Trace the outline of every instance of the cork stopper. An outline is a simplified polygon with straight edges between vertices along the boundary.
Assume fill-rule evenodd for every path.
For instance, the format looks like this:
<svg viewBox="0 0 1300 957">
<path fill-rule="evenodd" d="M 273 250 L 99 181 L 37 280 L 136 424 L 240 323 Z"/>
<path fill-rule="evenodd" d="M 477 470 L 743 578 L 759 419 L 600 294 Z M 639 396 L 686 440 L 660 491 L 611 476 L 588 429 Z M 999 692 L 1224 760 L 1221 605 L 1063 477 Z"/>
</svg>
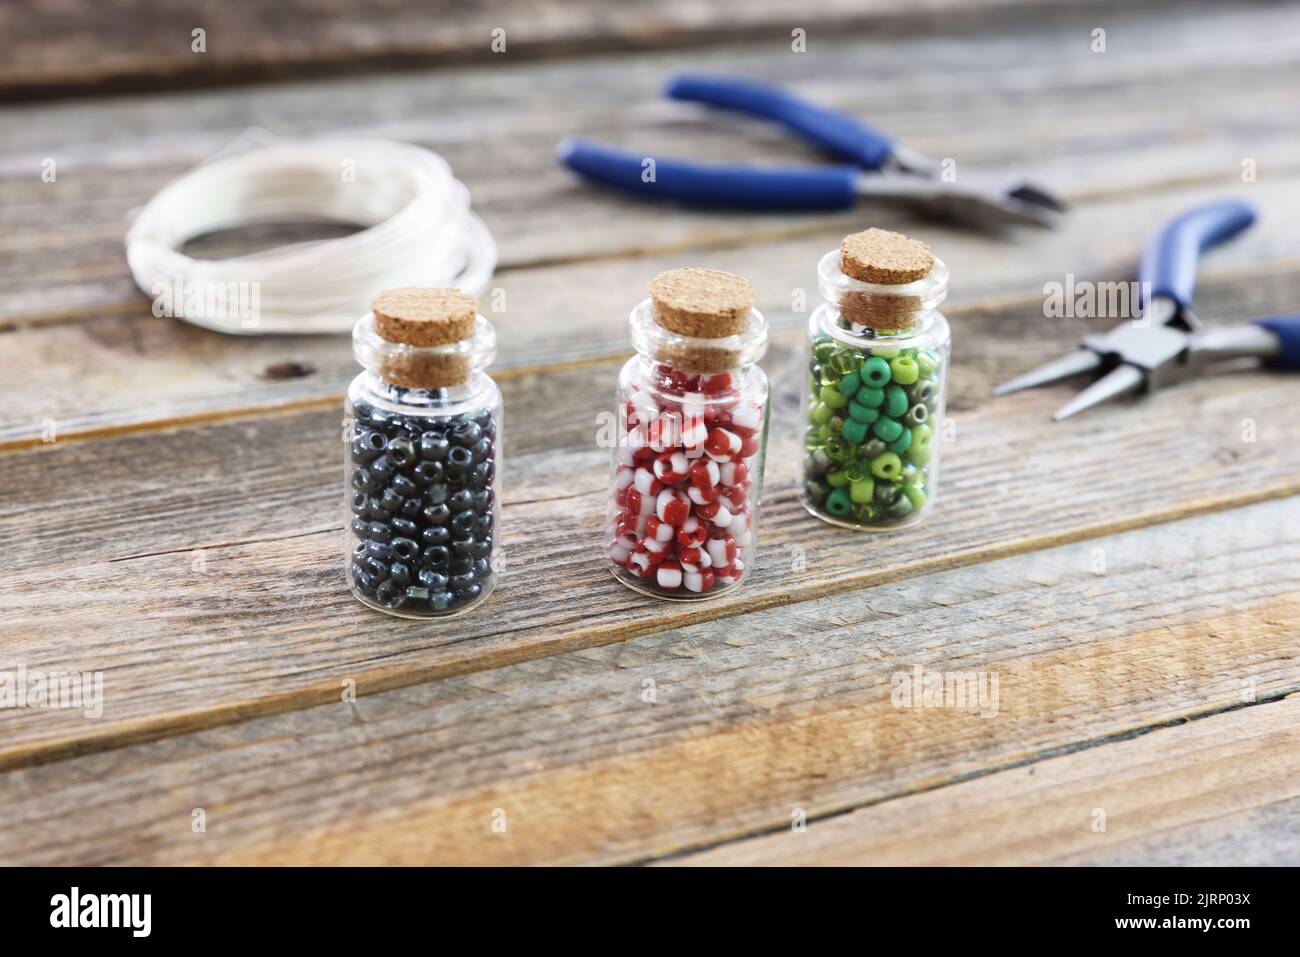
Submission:
<svg viewBox="0 0 1300 957">
<path fill-rule="evenodd" d="M 385 341 L 415 347 L 410 350 L 396 350 L 384 356 L 377 371 L 386 381 L 401 387 L 426 389 L 447 388 L 463 384 L 470 378 L 471 366 L 469 356 L 463 351 L 437 349 L 444 346 L 452 346 L 474 336 L 479 304 L 475 298 L 457 289 L 403 287 L 382 291 L 371 300 L 376 332 Z"/>
<path fill-rule="evenodd" d="M 684 338 L 663 340 L 656 350 L 655 358 L 685 372 L 712 372 L 734 368 L 742 363 L 742 352 L 721 343 L 709 344 L 690 340 L 720 340 L 739 335 L 748 328 L 756 295 L 752 285 L 741 277 L 721 271 L 695 267 L 684 267 L 659 273 L 649 284 L 653 319 L 658 326 Z"/>
<path fill-rule="evenodd" d="M 839 266 L 842 273 L 859 282 L 880 286 L 905 285 L 926 278 L 936 261 L 925 244 L 895 232 L 873 228 L 844 237 L 840 249 Z M 839 303 L 842 316 L 853 324 L 880 330 L 904 330 L 914 327 L 922 305 L 920 297 L 862 290 L 845 293 Z"/>
</svg>

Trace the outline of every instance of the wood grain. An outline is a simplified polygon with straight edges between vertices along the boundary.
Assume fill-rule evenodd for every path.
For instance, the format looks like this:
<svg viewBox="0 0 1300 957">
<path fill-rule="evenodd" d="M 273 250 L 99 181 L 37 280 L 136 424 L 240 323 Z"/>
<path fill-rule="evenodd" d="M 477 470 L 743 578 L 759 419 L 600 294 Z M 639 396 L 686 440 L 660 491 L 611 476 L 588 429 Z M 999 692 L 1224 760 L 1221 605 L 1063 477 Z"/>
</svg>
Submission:
<svg viewBox="0 0 1300 957">
<path fill-rule="evenodd" d="M 1086 769 L 1107 758 L 1117 738 L 1156 726 L 1238 707 L 1247 688 L 1260 703 L 1298 688 L 1300 498 L 1274 502 L 732 617 L 673 626 L 636 639 L 342 702 L 339 671 L 329 704 L 5 774 L 0 827 L 32 838 L 4 844 L 4 863 L 581 863 L 641 861 L 789 826 L 795 807 L 806 811 L 811 841 L 838 813 L 868 804 L 883 810 L 933 788 L 1022 765 L 1032 786 L 1037 761 L 1082 748 Z M 996 716 L 952 708 L 896 708 L 891 701 L 893 676 L 919 665 L 928 670 L 996 673 L 1000 679 Z M 1131 837 L 1127 809 L 1161 794 L 1113 780 L 1112 836 Z M 1247 812 L 1295 781 L 1293 773 L 1262 792 L 1228 789 L 1207 812 Z M 1170 746 L 1170 772 L 1184 768 L 1183 796 L 1213 785 L 1183 748 Z M 989 833 L 982 846 L 990 856 L 1015 852 L 1018 835 Z M 207 833 L 190 832 L 191 810 L 207 811 Z M 496 808 L 506 811 L 507 833 L 490 829 Z M 279 642 L 289 634 L 282 626 L 262 640 Z M 1195 808 L 1184 803 L 1176 814 L 1186 824 Z M 1119 755 L 1115 767 L 1141 766 Z"/>
<path fill-rule="evenodd" d="M 1296 866 L 1300 856 L 1300 695 L 1153 731 L 1139 737 L 1065 755 L 810 823 L 804 831 L 787 830 L 679 858 L 672 863 L 696 866 L 946 866 L 959 865 Z"/>
<path fill-rule="evenodd" d="M 465 5 L 394 0 L 381 4 L 354 5 L 322 0 L 282 0 L 274 4 L 241 2 L 216 6 L 188 0 L 158 5 L 135 0 L 120 0 L 110 6 L 82 0 L 59 4 L 19 2 L 6 7 L 0 21 L 0 96 L 13 98 L 231 83 L 407 65 L 437 65 L 595 52 L 701 43 L 722 38 L 756 37 L 788 47 L 791 28 L 799 25 L 813 34 L 862 30 L 897 32 L 982 17 L 1042 15 L 1061 5 L 1058 0 L 934 0 L 920 5 L 899 0 L 878 0 L 868 5 L 831 0 L 792 16 L 786 5 L 770 0 L 745 0 L 722 9 L 683 0 L 668 0 L 650 8 L 629 3 L 576 2 L 560 5 L 501 0 Z M 192 30 L 202 27 L 207 42 L 200 53 L 192 48 Z M 493 49 L 494 30 L 505 30 L 505 49 Z M 1093 3 L 1094 10 L 1119 9 L 1121 3 Z"/>
</svg>

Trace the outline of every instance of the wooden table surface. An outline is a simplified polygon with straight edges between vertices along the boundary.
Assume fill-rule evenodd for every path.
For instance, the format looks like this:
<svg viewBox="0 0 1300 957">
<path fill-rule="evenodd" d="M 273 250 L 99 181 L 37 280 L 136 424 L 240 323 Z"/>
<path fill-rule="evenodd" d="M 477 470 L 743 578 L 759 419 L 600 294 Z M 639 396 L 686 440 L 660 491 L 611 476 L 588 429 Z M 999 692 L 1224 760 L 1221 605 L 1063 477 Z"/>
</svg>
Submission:
<svg viewBox="0 0 1300 957">
<path fill-rule="evenodd" d="M 395 2 L 368 17 L 324 1 L 201 8 L 202 3 L 9 5 L 0 14 L 0 671 L 102 671 L 103 716 L 44 708 L 0 708 L 0 832 L 0 863 L 1300 863 L 1300 381 L 1257 371 L 1218 376 L 1052 425 L 1069 386 L 990 400 L 990 385 L 1065 350 L 1099 321 L 1042 318 L 1045 282 L 1130 279 L 1143 241 L 1161 221 L 1199 201 L 1235 195 L 1259 206 L 1260 223 L 1204 260 L 1197 307 L 1210 324 L 1300 309 L 1300 16 L 1296 8 L 888 0 L 874 5 L 825 0 L 800 20 L 770 2 L 547 5 L 501 0 L 462 14 L 460 5 Z M 346 337 L 232 339 L 153 315 L 127 272 L 121 243 L 130 212 L 171 179 L 253 127 L 284 137 L 341 132 L 410 139 L 449 159 L 501 244 L 498 378 L 506 398 L 505 575 L 493 598 L 467 619 L 422 625 L 373 614 L 351 598 L 342 579 L 341 394 L 356 369 Z M 626 315 L 656 271 L 688 263 L 747 275 L 775 329 L 765 366 L 775 391 L 757 573 L 736 598 L 696 606 L 656 603 L 613 582 L 599 556 L 608 454 L 594 439 L 628 346 Z M 815 297 L 814 264 L 843 234 L 875 224 L 921 237 L 951 266 L 951 425 L 938 508 L 920 528 L 869 538 L 813 522 L 796 503 L 802 316 L 791 309 L 794 289 Z M 842 214 L 736 215 L 641 204 L 585 188 L 553 163 L 555 141 L 579 132 L 661 155 L 814 163 L 818 158 L 774 129 L 659 100 L 663 76 L 683 67 L 761 75 L 876 122 L 914 148 L 974 168 L 1016 168 L 1057 187 L 1075 207 L 1062 231 L 983 235 L 870 205 Z M 997 708 L 896 707 L 890 691 L 913 671 L 996 676 Z M 207 26 L 207 54 L 190 53 L 192 27 Z M 493 28 L 506 29 L 507 52 L 489 51 Z M 807 53 L 790 50 L 793 29 L 807 30 Z"/>
</svg>

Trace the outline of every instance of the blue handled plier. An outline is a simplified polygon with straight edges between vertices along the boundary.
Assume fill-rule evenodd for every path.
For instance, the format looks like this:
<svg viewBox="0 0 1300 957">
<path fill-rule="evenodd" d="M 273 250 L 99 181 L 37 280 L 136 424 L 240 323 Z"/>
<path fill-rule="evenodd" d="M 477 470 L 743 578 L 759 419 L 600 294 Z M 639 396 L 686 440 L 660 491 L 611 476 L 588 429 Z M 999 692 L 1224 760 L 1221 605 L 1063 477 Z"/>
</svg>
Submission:
<svg viewBox="0 0 1300 957">
<path fill-rule="evenodd" d="M 983 224 L 1056 226 L 1066 206 L 1044 190 L 1017 179 L 990 179 L 960 169 L 947 176 L 941 164 L 904 148 L 882 133 L 850 116 L 809 103 L 777 87 L 745 79 L 683 73 L 669 79 L 665 95 L 775 121 L 850 165 L 763 168 L 754 166 L 701 164 L 679 159 L 638 156 L 583 139 L 571 138 L 558 145 L 560 161 L 585 178 L 643 196 L 664 198 L 697 205 L 761 210 L 848 209 L 861 197 L 910 203 L 935 214 Z"/>
<path fill-rule="evenodd" d="M 1120 395 L 1143 393 L 1197 376 L 1226 361 L 1257 357 L 1268 368 L 1300 372 L 1300 315 L 1259 318 L 1245 324 L 1205 328 L 1192 310 L 1199 253 L 1246 230 L 1257 218 L 1253 207 L 1238 201 L 1223 201 L 1191 209 L 1168 222 L 1145 247 L 1138 272 L 1143 308 L 1137 320 L 1119 324 L 1108 332 L 1084 337 L 1081 348 L 993 389 L 998 396 L 1089 372 L 1099 378 L 1052 416 L 1057 421 Z"/>
</svg>

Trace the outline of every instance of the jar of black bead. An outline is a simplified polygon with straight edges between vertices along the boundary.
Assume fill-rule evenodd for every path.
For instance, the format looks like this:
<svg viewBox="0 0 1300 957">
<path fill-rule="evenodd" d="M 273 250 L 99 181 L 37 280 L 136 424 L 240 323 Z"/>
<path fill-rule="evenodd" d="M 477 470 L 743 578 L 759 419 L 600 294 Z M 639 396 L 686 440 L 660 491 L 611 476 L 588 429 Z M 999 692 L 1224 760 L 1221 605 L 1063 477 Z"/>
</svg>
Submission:
<svg viewBox="0 0 1300 957">
<path fill-rule="evenodd" d="M 346 402 L 346 487 L 348 513 L 346 572 L 351 589 L 361 602 L 380 611 L 407 618 L 436 618 L 461 613 L 483 601 L 493 588 L 499 505 L 497 485 L 500 463 L 501 395 L 494 381 L 483 371 L 496 356 L 495 330 L 479 313 L 476 299 L 456 289 L 401 288 L 380 293 L 353 331 L 353 353 L 365 370 L 349 386 Z"/>
<path fill-rule="evenodd" d="M 827 253 L 818 264 L 819 289 L 825 300 L 809 320 L 808 376 L 803 399 L 805 446 L 802 501 L 808 512 L 832 524 L 863 530 L 884 530 L 917 523 L 929 510 L 937 490 L 940 431 L 944 413 L 950 334 L 948 323 L 937 308 L 947 294 L 948 270 L 924 244 L 893 232 L 872 229 L 846 237 L 839 249 Z"/>
</svg>

